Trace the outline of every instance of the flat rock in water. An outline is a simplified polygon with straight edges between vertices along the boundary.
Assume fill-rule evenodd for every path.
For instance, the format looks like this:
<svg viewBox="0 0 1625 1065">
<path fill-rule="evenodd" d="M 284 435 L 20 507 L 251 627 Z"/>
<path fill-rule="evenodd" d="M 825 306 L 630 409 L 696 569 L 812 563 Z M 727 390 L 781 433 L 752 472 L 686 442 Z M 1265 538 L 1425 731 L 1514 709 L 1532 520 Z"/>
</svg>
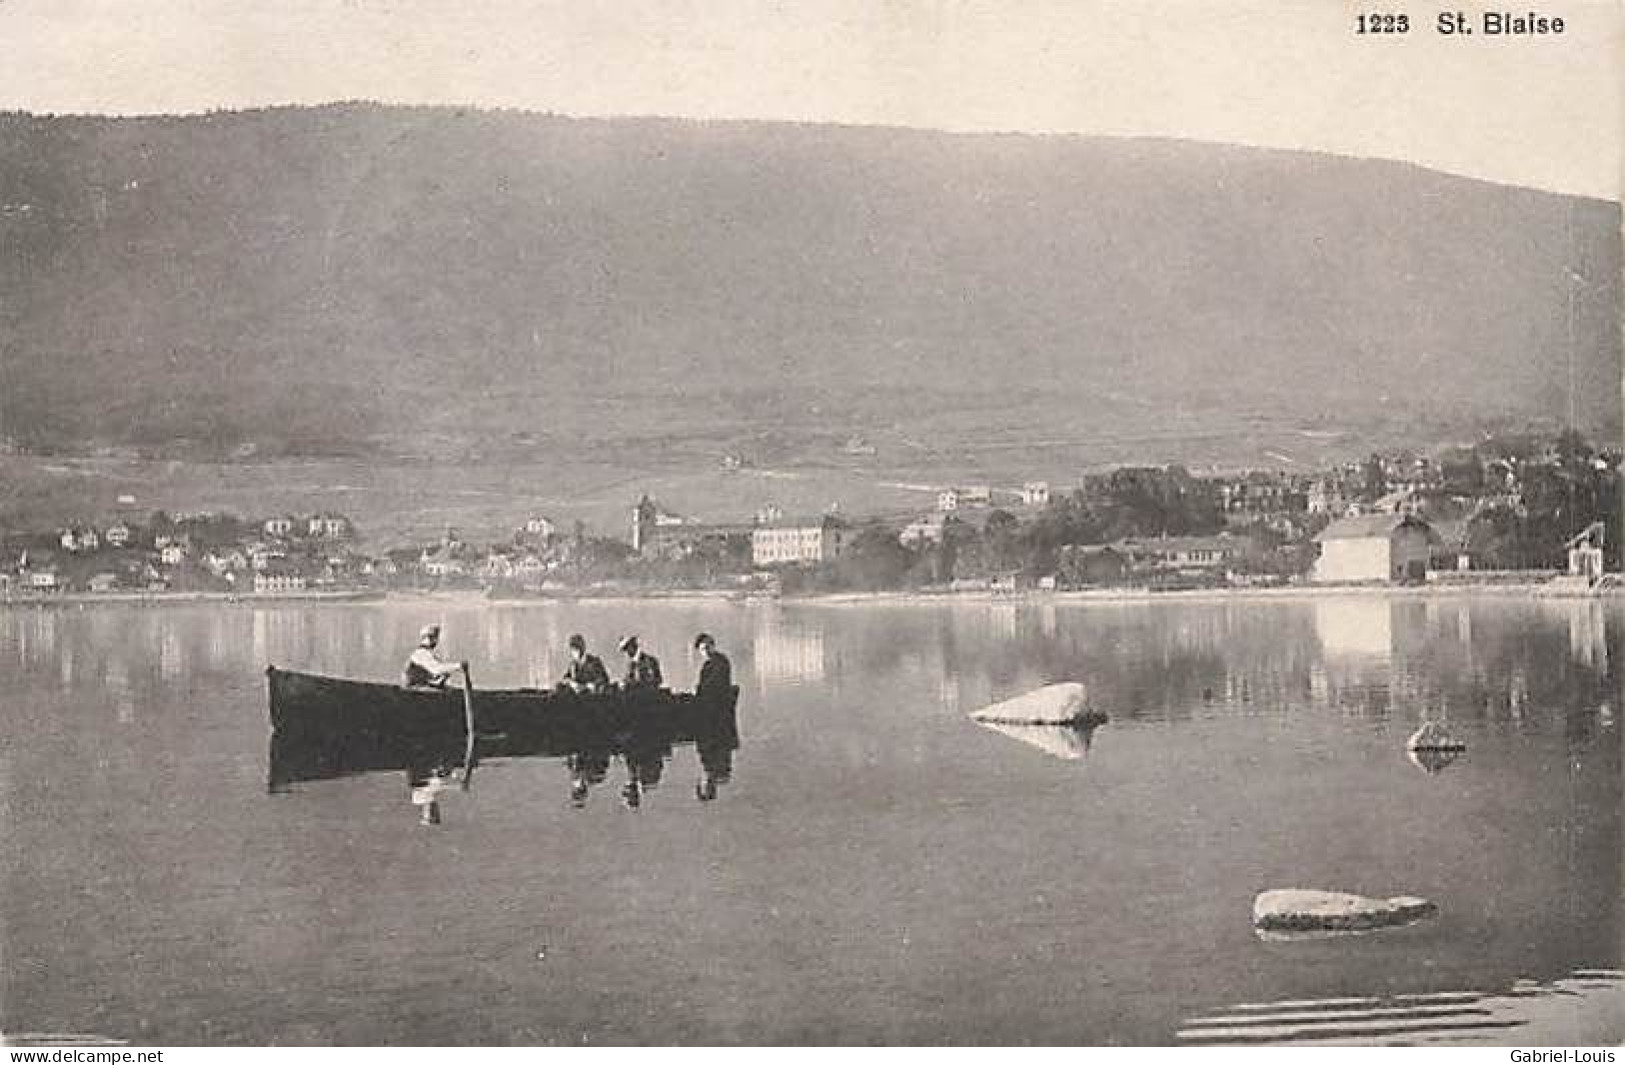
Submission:
<svg viewBox="0 0 1625 1065">
<path fill-rule="evenodd" d="M 1085 721 L 1094 713 L 1086 708 L 1086 688 L 1080 683 L 1069 682 L 1045 686 L 1017 697 L 999 702 L 971 713 L 972 719 L 981 722 L 995 722 L 1009 724 L 1070 724 Z M 1098 715 L 1102 721 L 1105 715 Z"/>
<path fill-rule="evenodd" d="M 1403 896 L 1381 899 L 1340 892 L 1303 889 L 1277 889 L 1260 893 L 1254 902 L 1253 921 L 1256 928 L 1266 932 L 1347 932 L 1371 930 L 1408 924 L 1437 914 L 1437 906 L 1429 900 L 1413 896 Z"/>
</svg>

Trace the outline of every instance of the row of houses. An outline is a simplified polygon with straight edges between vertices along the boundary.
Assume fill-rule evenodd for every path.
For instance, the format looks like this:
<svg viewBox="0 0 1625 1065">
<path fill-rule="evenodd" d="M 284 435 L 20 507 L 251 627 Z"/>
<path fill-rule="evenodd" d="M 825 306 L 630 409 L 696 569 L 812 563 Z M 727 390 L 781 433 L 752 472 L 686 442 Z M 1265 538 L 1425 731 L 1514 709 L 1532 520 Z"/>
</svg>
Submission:
<svg viewBox="0 0 1625 1065">
<path fill-rule="evenodd" d="M 562 558 L 555 556 L 545 556 L 535 551 L 492 546 L 482 554 L 456 541 L 448 541 L 432 548 L 422 548 L 416 559 L 405 566 L 393 559 L 383 559 L 370 564 L 367 575 L 388 578 L 412 572 L 434 579 L 472 578 L 490 581 L 515 581 L 528 584 L 536 583 L 562 566 Z"/>
<path fill-rule="evenodd" d="M 287 539 L 294 536 L 297 529 L 304 537 L 312 539 L 341 540 L 352 538 L 354 531 L 352 524 L 345 515 L 325 513 L 302 518 L 286 515 L 265 519 L 261 527 L 266 536 L 275 539 Z"/>
<path fill-rule="evenodd" d="M 819 564 L 838 559 L 850 542 L 850 529 L 834 514 L 790 520 L 775 508 L 764 508 L 751 523 L 719 524 L 693 522 L 665 510 L 645 495 L 632 511 L 632 547 L 643 558 L 681 558 L 709 549 L 759 568 Z M 1131 578 L 1233 580 L 1242 560 L 1255 546 L 1251 537 L 1224 532 L 1215 535 L 1130 538 L 1103 545 L 1075 545 L 1064 549 L 1057 568 L 1075 582 L 1110 583 Z M 1426 522 L 1408 512 L 1393 512 L 1337 518 L 1317 537 L 1322 552 L 1311 576 L 1322 581 L 1400 581 L 1424 579 L 1438 538 Z M 896 535 L 903 546 L 916 550 L 942 545 L 952 525 L 963 520 L 955 509 L 933 512 L 905 523 Z M 1279 494 L 1254 497 L 1281 500 Z"/>
<path fill-rule="evenodd" d="M 1372 492 L 1365 466 L 1354 462 L 1324 475 L 1313 476 L 1283 472 L 1257 471 L 1211 478 L 1220 510 L 1232 520 L 1296 515 L 1355 516 L 1394 509 L 1380 495 L 1410 496 L 1437 489 L 1444 483 L 1440 467 L 1427 457 L 1383 457 L 1379 461 L 1381 492 Z M 1018 489 L 996 489 L 986 485 L 944 488 L 937 493 L 936 511 L 946 513 L 1005 504 L 1029 508 L 1045 507 L 1055 495 L 1047 481 L 1030 481 Z"/>
<path fill-rule="evenodd" d="M 252 591 L 260 595 L 344 585 L 330 569 L 313 576 L 299 566 L 277 566 L 240 577 L 235 571 L 224 574 L 222 584 L 201 586 L 173 568 L 146 561 L 125 559 L 102 568 L 72 569 L 48 558 L 25 560 L 0 572 L 0 598 L 20 595 L 47 596 L 80 591 L 102 594 L 121 592 L 166 592 L 176 590 Z"/>
<path fill-rule="evenodd" d="M 185 551 L 196 538 L 193 530 L 220 519 L 219 515 L 201 513 L 176 516 L 151 531 L 119 518 L 102 525 L 80 522 L 72 523 L 58 530 L 56 540 L 62 550 L 77 555 L 145 546 L 140 542 L 144 534 L 156 551 L 178 545 Z M 285 541 L 297 538 L 317 541 L 342 542 L 353 539 L 354 529 L 350 519 L 340 514 L 320 513 L 305 517 L 281 516 L 264 519 L 258 526 L 265 538 L 275 541 Z"/>
<path fill-rule="evenodd" d="M 1129 580 L 1221 579 L 1225 583 L 1237 583 L 1237 566 L 1254 545 L 1248 537 L 1220 533 L 1215 536 L 1126 539 L 1103 545 L 1075 545 L 1062 548 L 1057 569 L 1063 583 L 1076 585 L 1120 583 Z M 1308 575 L 1311 581 L 1322 583 L 1405 583 L 1422 581 L 1438 560 L 1439 536 L 1427 522 L 1410 514 L 1376 514 L 1339 518 L 1315 536 L 1320 552 Z"/>
<path fill-rule="evenodd" d="M 1028 481 L 1018 490 L 995 489 L 987 485 L 964 487 L 951 487 L 940 490 L 937 495 L 936 508 L 938 512 L 949 513 L 964 509 L 989 508 L 995 505 L 997 492 L 1006 492 L 1008 501 L 1013 504 L 1028 508 L 1036 508 L 1048 505 L 1051 499 L 1051 490 L 1049 484 L 1043 481 Z"/>
</svg>

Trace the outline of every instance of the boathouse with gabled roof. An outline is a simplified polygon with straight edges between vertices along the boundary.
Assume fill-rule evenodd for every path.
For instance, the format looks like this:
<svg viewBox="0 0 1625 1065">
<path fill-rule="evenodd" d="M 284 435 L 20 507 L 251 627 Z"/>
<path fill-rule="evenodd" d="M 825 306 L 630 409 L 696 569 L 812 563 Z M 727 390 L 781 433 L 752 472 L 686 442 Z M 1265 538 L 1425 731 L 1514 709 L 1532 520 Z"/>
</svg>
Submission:
<svg viewBox="0 0 1625 1065">
<path fill-rule="evenodd" d="M 1418 582 L 1426 579 L 1434 533 L 1426 521 L 1410 514 L 1382 513 L 1341 518 L 1331 523 L 1315 537 L 1321 552 L 1312 570 L 1312 579 L 1317 582 Z"/>
</svg>

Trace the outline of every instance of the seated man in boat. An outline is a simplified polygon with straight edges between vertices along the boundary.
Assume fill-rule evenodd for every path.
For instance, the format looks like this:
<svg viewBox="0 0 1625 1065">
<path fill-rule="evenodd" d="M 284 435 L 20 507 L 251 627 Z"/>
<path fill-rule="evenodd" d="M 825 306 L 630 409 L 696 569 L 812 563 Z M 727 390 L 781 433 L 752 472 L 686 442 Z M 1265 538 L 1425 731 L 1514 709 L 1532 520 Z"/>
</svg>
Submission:
<svg viewBox="0 0 1625 1065">
<path fill-rule="evenodd" d="M 410 688 L 444 688 L 452 675 L 467 668 L 465 662 L 447 662 L 440 657 L 437 650 L 441 630 L 439 624 L 428 624 L 421 629 L 419 644 L 409 657 L 404 670 L 403 685 Z"/>
<path fill-rule="evenodd" d="M 714 639 L 710 634 L 702 632 L 694 638 L 694 646 L 703 658 L 695 690 L 695 696 L 702 700 L 724 702 L 732 696 L 731 663 L 727 656 L 716 648 Z"/>
<path fill-rule="evenodd" d="M 579 694 L 602 694 L 610 688 L 610 678 L 600 658 L 587 651 L 586 640 L 579 634 L 574 634 L 569 639 L 570 663 L 560 684 Z"/>
<path fill-rule="evenodd" d="M 629 635 L 622 639 L 618 646 L 628 659 L 623 688 L 626 692 L 653 691 L 660 689 L 664 682 L 658 659 L 642 650 L 637 636 Z"/>
</svg>

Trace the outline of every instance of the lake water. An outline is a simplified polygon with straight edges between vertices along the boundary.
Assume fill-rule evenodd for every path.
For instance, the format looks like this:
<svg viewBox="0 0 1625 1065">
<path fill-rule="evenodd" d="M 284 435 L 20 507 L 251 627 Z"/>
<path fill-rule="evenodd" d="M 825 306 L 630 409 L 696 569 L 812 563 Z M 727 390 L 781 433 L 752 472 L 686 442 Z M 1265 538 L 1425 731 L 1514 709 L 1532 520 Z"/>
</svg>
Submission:
<svg viewBox="0 0 1625 1065">
<path fill-rule="evenodd" d="M 1185 1021 L 1241 1003 L 1497 990 L 1621 965 L 1619 672 L 1625 607 L 1613 602 L 1359 596 L 1346 598 L 1103 604 L 408 604 L 0 610 L 0 667 L 7 681 L 0 773 L 5 824 L 0 1028 L 160 1043 L 1173 1042 Z M 575 809 L 566 764 L 548 758 L 484 762 L 471 791 L 447 793 L 442 825 L 420 827 L 401 773 L 362 775 L 267 793 L 265 665 L 392 680 L 424 621 L 443 621 L 448 655 L 472 660 L 481 687 L 547 685 L 563 670 L 566 637 L 579 629 L 612 662 L 614 636 L 636 627 L 677 686 L 693 682 L 687 643 L 699 628 L 716 634 L 743 690 L 735 774 L 713 803 L 695 801 L 695 751 L 681 747 L 636 811 L 620 801 L 621 765 Z M 1256 892 L 1291 886 L 1431 897 L 1440 916 L 1408 928 L 1338 939 L 1267 943 L 1249 924 Z M 969 710 L 1062 679 L 1082 681 L 1111 720 L 1088 737 L 1015 739 L 972 724 Z M 1431 772 L 1408 759 L 1404 740 L 1425 719 L 1443 722 L 1469 745 L 1460 760 Z"/>
</svg>

